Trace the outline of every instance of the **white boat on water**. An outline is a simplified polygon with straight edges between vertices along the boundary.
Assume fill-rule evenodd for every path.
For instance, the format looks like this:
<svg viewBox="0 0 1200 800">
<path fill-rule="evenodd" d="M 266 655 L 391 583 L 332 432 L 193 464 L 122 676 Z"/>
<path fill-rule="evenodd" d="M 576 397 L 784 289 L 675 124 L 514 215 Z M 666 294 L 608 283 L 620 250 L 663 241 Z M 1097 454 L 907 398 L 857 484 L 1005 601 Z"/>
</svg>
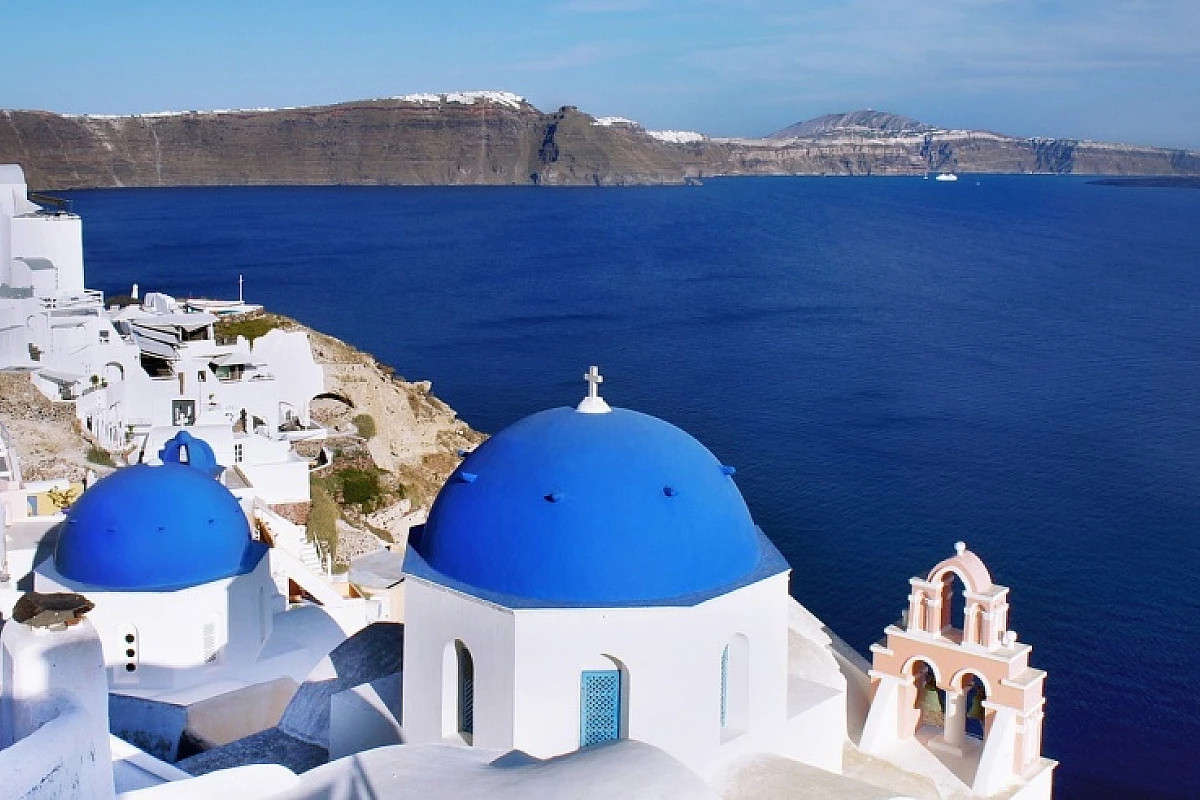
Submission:
<svg viewBox="0 0 1200 800">
<path fill-rule="evenodd" d="M 190 298 L 185 301 L 185 307 L 188 311 L 210 313 L 218 316 L 248 313 L 261 310 L 263 305 L 245 303 L 243 297 L 243 277 L 239 274 L 239 296 L 237 300 L 226 300 L 195 298 Z"/>
<path fill-rule="evenodd" d="M 939 181 L 948 182 L 953 182 L 958 180 L 958 176 L 951 172 L 943 172 L 936 175 L 935 180 Z"/>
</svg>

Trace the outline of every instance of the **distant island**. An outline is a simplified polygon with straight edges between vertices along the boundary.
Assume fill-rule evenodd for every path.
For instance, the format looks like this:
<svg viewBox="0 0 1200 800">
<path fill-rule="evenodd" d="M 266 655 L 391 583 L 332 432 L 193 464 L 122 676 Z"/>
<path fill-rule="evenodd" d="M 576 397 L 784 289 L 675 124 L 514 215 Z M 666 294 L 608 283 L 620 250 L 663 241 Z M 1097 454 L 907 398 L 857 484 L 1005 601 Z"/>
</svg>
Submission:
<svg viewBox="0 0 1200 800">
<path fill-rule="evenodd" d="M 828 115 L 796 124 L 759 139 L 720 139 L 689 131 L 653 131 L 622 117 L 594 117 L 570 106 L 543 113 L 519 96 L 505 91 L 410 95 L 301 108 L 168 112 L 127 116 L 71 115 L 25 110 L 0 110 L 0 163 L 22 163 L 31 186 L 41 190 L 135 186 L 271 185 L 686 185 L 708 176 L 794 175 L 917 175 L 937 171 L 1145 176 L 1200 175 L 1200 152 L 1065 139 L 1017 137 L 982 131 L 941 128 L 896 114 L 870 110 Z"/>
</svg>

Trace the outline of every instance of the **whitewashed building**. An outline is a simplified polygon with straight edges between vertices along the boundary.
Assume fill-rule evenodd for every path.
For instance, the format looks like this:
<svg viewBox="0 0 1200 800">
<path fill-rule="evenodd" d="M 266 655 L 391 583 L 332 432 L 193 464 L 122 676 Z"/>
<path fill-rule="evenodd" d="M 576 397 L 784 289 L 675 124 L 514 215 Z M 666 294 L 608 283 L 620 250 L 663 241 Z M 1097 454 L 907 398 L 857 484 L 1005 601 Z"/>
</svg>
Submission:
<svg viewBox="0 0 1200 800">
<path fill-rule="evenodd" d="M 606 741 L 630 738 L 656 745 L 700 774 L 710 775 L 741 755 L 766 750 L 840 772 L 845 725 L 845 684 L 835 669 L 825 684 L 789 675 L 789 566 L 752 519 L 731 474 L 702 444 L 669 423 L 634 411 L 610 408 L 594 390 L 600 376 L 592 371 L 592 391 L 577 408 L 557 408 L 530 416 L 492 437 L 465 460 L 443 488 L 422 531 L 410 539 L 405 623 L 404 726 L 409 742 L 453 741 L 550 757 Z"/>
<path fill-rule="evenodd" d="M 181 429 L 193 429 L 216 450 L 219 461 L 239 472 L 243 484 L 261 489 L 260 494 L 271 505 L 309 500 L 307 470 L 289 446 L 296 439 L 321 438 L 324 432 L 309 419 L 309 404 L 323 389 L 323 373 L 303 332 L 272 330 L 252 343 L 243 338 L 220 340 L 215 331 L 216 315 L 190 312 L 168 295 L 151 292 L 142 304 L 106 310 L 101 292 L 85 289 L 81 220 L 62 206 L 50 212 L 29 200 L 23 173 L 17 165 L 0 165 L 0 369 L 28 370 L 36 387 L 50 399 L 73 402 L 82 428 L 105 450 L 129 454 L 131 461 L 152 460 L 159 447 Z"/>
<path fill-rule="evenodd" d="M 346 681 L 358 667 L 325 659 L 304 699 L 304 715 L 327 719 L 328 760 L 297 779 L 271 737 L 229 740 L 216 771 L 190 778 L 117 737 L 104 741 L 97 714 L 115 731 L 168 729 L 165 707 L 217 697 L 224 727 L 275 695 L 277 679 L 297 674 L 286 652 L 319 634 L 278 595 L 280 570 L 295 562 L 256 543 L 234 498 L 212 478 L 216 457 L 185 435 L 164 447 L 161 466 L 132 466 L 98 482 L 70 511 L 53 556 L 34 571 L 38 588 L 82 591 L 97 604 L 74 633 L 58 638 L 80 687 L 64 689 L 45 668 L 56 633 L 14 625 L 0 636 L 0 659 L 9 666 L 1 701 L 23 709 L 11 731 L 0 730 L 0 789 L 31 800 L 65 773 L 90 789 L 79 796 L 106 798 L 130 788 L 126 759 L 137 758 L 142 782 L 122 797 L 183 798 L 221 795 L 292 798 L 386 796 L 406 791 L 429 797 L 715 796 L 747 769 L 766 780 L 802 780 L 809 797 L 897 797 L 927 778 L 943 796 L 1047 798 L 1055 763 L 1033 755 L 1037 771 L 972 788 L 911 735 L 857 756 L 871 782 L 844 775 L 843 756 L 865 724 L 875 673 L 788 595 L 789 566 L 751 518 L 729 468 L 687 433 L 655 417 L 608 406 L 596 391 L 597 372 L 582 404 L 536 413 L 492 437 L 464 460 L 440 492 L 425 526 L 411 537 L 404 565 L 406 598 L 399 683 Z M 106 668 L 114 699 L 106 711 L 96 701 L 94 661 Z M 107 755 L 114 760 L 113 784 L 94 766 Z M 48 743 L 32 755 L 27 741 Z"/>
</svg>

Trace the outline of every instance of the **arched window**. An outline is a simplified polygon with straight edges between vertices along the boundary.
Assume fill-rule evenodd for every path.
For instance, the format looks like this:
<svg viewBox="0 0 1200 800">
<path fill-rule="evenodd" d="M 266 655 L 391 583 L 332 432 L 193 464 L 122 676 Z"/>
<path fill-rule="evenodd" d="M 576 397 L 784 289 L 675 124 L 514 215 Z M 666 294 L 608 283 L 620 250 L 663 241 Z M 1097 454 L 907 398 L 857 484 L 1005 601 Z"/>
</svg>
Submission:
<svg viewBox="0 0 1200 800">
<path fill-rule="evenodd" d="M 461 641 L 456 641 L 458 676 L 458 732 L 469 744 L 474 730 L 474 688 L 475 673 L 473 659 L 469 650 Z"/>
<path fill-rule="evenodd" d="M 472 744 L 474 729 L 475 670 L 473 658 L 469 649 L 460 639 L 446 645 L 443 656 L 442 683 L 442 734 L 444 738 L 460 740 L 467 744 Z"/>
<path fill-rule="evenodd" d="M 967 603 L 966 599 L 967 587 L 961 575 L 955 569 L 948 569 L 941 575 L 940 598 L 940 617 L 929 631 L 933 633 L 942 633 L 952 629 L 967 631 Z"/>
<path fill-rule="evenodd" d="M 720 660 L 720 727 L 722 740 L 728 740 L 745 732 L 749 726 L 749 691 L 750 683 L 748 638 L 741 634 L 736 634 L 723 648 Z"/>
</svg>

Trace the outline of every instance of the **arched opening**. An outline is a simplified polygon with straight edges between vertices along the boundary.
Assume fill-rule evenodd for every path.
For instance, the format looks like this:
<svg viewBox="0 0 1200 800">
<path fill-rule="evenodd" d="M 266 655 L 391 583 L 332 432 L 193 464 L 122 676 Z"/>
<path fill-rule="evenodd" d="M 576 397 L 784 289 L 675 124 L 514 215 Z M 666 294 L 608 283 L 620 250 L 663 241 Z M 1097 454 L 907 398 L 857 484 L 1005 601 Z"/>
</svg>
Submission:
<svg viewBox="0 0 1200 800">
<path fill-rule="evenodd" d="M 117 362 L 109 362 L 104 365 L 103 372 L 103 380 L 111 384 L 117 383 L 124 380 L 125 374 L 123 365 Z"/>
<path fill-rule="evenodd" d="M 912 704 L 915 720 L 914 733 L 929 732 L 932 736 L 940 733 L 945 727 L 946 694 L 942 688 L 936 668 L 931 662 L 918 658 L 910 661 L 906 671 L 911 676 Z"/>
<path fill-rule="evenodd" d="M 443 657 L 442 726 L 443 738 L 462 741 L 467 744 L 473 744 L 474 726 L 475 670 L 473 657 L 468 647 L 460 639 L 446 645 Z"/>
<path fill-rule="evenodd" d="M 749 703 L 750 681 L 747 637 L 741 634 L 735 634 L 724 647 L 721 654 L 720 727 L 722 742 L 746 732 L 749 726 Z"/>
<path fill-rule="evenodd" d="M 314 396 L 312 400 L 332 400 L 347 406 L 352 409 L 356 407 L 353 402 L 348 396 L 335 392 L 323 392 Z"/>
<path fill-rule="evenodd" d="M 983 705 L 990 695 L 987 679 L 978 673 L 965 669 L 953 678 L 951 685 L 961 699 L 952 719 L 948 716 L 946 724 L 946 739 L 960 744 L 971 738 L 981 742 L 986 739 L 987 732 L 993 714 Z"/>
<path fill-rule="evenodd" d="M 581 671 L 580 688 L 580 746 L 584 747 L 628 737 L 628 717 L 630 686 L 628 670 L 622 661 L 605 653 L 597 662 L 598 669 L 585 669 Z"/>
<path fill-rule="evenodd" d="M 962 632 L 967 630 L 966 611 L 967 602 L 966 598 L 967 586 L 961 575 L 954 569 L 947 569 L 940 577 L 940 602 L 941 614 L 940 623 L 934 631 L 947 635 L 953 631 Z"/>
</svg>

